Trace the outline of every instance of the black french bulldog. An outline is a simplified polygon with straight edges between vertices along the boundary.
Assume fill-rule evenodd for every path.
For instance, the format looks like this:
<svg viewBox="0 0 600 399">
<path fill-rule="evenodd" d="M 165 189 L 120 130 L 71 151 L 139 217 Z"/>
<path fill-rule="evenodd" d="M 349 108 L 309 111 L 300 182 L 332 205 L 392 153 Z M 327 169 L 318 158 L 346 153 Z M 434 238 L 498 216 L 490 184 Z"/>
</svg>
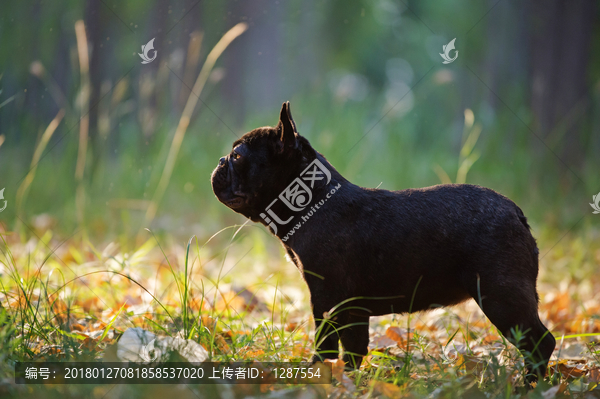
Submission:
<svg viewBox="0 0 600 399">
<path fill-rule="evenodd" d="M 324 358 L 337 358 L 340 338 L 344 351 L 344 360 L 350 367 L 358 367 L 368 350 L 370 316 L 426 310 L 433 307 L 455 305 L 472 297 L 503 335 L 514 342 L 514 332 L 526 333 L 518 348 L 526 355 L 528 371 L 527 381 L 532 382 L 545 375 L 549 359 L 555 347 L 555 340 L 539 319 L 536 285 L 539 252 L 524 214 L 514 202 L 490 189 L 468 184 L 452 184 L 397 191 L 363 188 L 349 182 L 298 133 L 287 101 L 282 107 L 278 126 L 256 128 L 235 142 L 231 153 L 221 158 L 211 177 L 213 191 L 219 200 L 234 211 L 266 226 L 277 236 L 308 284 L 315 322 L 321 328 L 314 361 Z"/>
</svg>

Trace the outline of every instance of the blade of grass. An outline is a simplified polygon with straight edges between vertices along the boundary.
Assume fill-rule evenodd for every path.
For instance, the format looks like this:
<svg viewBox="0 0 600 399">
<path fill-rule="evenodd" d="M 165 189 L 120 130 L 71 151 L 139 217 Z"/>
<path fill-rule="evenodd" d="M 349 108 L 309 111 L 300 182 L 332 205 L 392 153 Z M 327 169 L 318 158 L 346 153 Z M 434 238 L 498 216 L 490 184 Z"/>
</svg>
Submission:
<svg viewBox="0 0 600 399">
<path fill-rule="evenodd" d="M 184 335 L 188 337 L 188 291 L 189 287 L 188 278 L 188 271 L 189 251 L 192 241 L 196 236 L 194 235 L 189 239 L 186 250 L 184 277 L 184 285 L 183 289 L 184 289 L 182 301 L 183 320 L 184 330 Z"/>
<path fill-rule="evenodd" d="M 580 333 L 582 334 L 563 335 L 555 335 L 555 337 L 563 339 L 569 339 L 576 338 L 587 337 L 600 336 L 600 333 Z"/>
<path fill-rule="evenodd" d="M 120 315 L 124 309 L 125 307 L 125 303 L 124 303 L 119 310 L 106 326 L 102 334 L 98 340 L 96 342 L 96 346 L 106 337 L 110 329 L 114 323 Z"/>
<path fill-rule="evenodd" d="M 79 142 L 78 151 L 75 174 L 75 178 L 77 182 L 76 197 L 76 214 L 79 225 L 82 225 L 84 220 L 85 190 L 83 183 L 84 172 L 87 155 L 89 128 L 89 108 L 90 90 L 91 88 L 89 74 L 89 53 L 85 25 L 82 19 L 75 22 L 75 29 L 81 77 L 81 117 L 79 121 Z"/>
<path fill-rule="evenodd" d="M 29 187 L 34 179 L 40 158 L 52 136 L 62 120 L 65 114 L 64 109 L 61 109 L 45 130 L 35 150 L 32 158 L 30 170 L 23 181 L 18 188 L 16 196 L 16 207 L 17 215 L 22 216 L 22 209 Z"/>
<path fill-rule="evenodd" d="M 225 34 L 213 48 L 208 55 L 203 65 L 189 96 L 176 129 L 162 174 L 145 216 L 145 222 L 147 226 L 154 218 L 156 214 L 158 206 L 168 186 L 175 164 L 178 154 L 193 113 L 205 84 L 217 60 L 230 43 L 234 40 L 246 30 L 248 26 L 246 23 L 238 23 Z"/>
</svg>

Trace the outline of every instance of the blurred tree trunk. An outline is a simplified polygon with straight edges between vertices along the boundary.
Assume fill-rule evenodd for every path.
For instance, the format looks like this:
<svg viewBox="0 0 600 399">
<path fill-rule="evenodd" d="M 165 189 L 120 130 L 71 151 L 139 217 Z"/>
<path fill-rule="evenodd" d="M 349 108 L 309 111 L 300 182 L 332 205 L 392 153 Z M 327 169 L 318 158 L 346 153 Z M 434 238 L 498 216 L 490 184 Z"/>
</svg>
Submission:
<svg viewBox="0 0 600 399">
<path fill-rule="evenodd" d="M 246 58 L 249 32 L 245 34 L 232 43 L 223 55 L 225 70 L 225 76 L 222 82 L 224 102 L 229 105 L 224 108 L 230 110 L 231 114 L 229 116 L 238 127 L 242 123 L 246 110 L 244 98 L 244 85 L 247 78 L 244 73 L 247 67 L 243 64 Z M 242 19 L 240 15 L 244 15 L 250 8 L 248 3 L 252 3 L 252 0 L 246 1 L 239 3 L 234 0 L 228 2 L 228 10 L 232 10 L 227 13 L 227 27 L 233 26 Z M 250 23 L 250 30 L 254 29 L 254 23 Z"/>
<path fill-rule="evenodd" d="M 184 9 L 189 13 L 181 23 L 183 27 L 179 40 L 180 46 L 185 52 L 182 72 L 181 77 L 185 83 L 185 85 L 182 84 L 177 99 L 177 105 L 182 112 L 189 95 L 199 72 L 199 61 L 201 46 L 202 35 L 200 34 L 201 28 L 201 20 L 199 17 L 203 4 L 196 4 L 199 0 L 185 0 L 184 5 Z"/>
<path fill-rule="evenodd" d="M 523 37 L 527 37 L 529 30 L 529 24 L 528 11 L 523 9 L 529 7 L 528 3 L 505 2 L 502 6 L 494 7 L 498 0 L 488 0 L 487 9 L 493 9 L 486 18 L 487 22 L 486 32 L 488 45 L 486 49 L 484 79 L 491 90 L 488 94 L 488 102 L 495 110 L 506 109 L 500 98 L 508 104 L 513 111 L 518 109 L 527 107 L 528 81 L 527 72 L 530 52 L 528 47 L 523 43 Z M 507 141 L 508 148 L 512 149 L 518 136 L 518 127 L 521 123 L 517 119 L 512 119 L 513 126 L 508 128 L 504 136 Z M 462 90 L 464 99 L 462 108 L 467 108 L 473 101 L 473 94 L 471 89 L 466 86 Z M 462 145 L 462 135 L 457 135 L 457 146 Z"/>
<path fill-rule="evenodd" d="M 26 107 L 31 111 L 32 115 L 36 115 L 36 122 L 42 127 L 50 117 L 50 121 L 52 117 L 49 111 L 40 104 L 40 99 L 44 89 L 43 83 L 37 78 L 29 75 L 28 90 L 26 97 Z M 41 0 L 36 0 L 28 6 L 30 12 L 29 17 L 31 22 L 30 27 L 32 32 L 31 37 L 35 38 L 39 36 L 41 32 L 42 21 L 41 8 Z M 40 52 L 39 45 L 37 40 L 32 40 L 28 50 L 31 60 L 37 60 L 40 56 Z M 37 132 L 32 132 L 34 136 L 31 138 L 35 141 Z"/>
<path fill-rule="evenodd" d="M 559 155 L 569 165 L 579 164 L 582 160 L 585 137 L 582 137 L 582 117 L 589 105 L 588 90 L 588 67 L 591 51 L 591 41 L 595 14 L 596 0 L 580 0 L 576 1 L 556 0 L 532 0 L 530 10 L 531 42 L 531 103 L 535 121 L 535 129 L 551 148 L 561 148 Z"/>
<path fill-rule="evenodd" d="M 102 32 L 103 28 L 101 14 L 101 7 L 103 7 L 100 0 L 86 0 L 84 19 L 88 44 L 90 51 L 90 57 L 89 74 L 90 78 L 89 121 L 89 143 L 92 155 L 90 173 L 90 178 L 93 178 L 100 155 L 98 139 L 98 103 L 100 95 L 102 76 L 102 63 L 100 55 L 100 50 L 103 36 Z"/>
<path fill-rule="evenodd" d="M 263 112 L 269 110 L 277 109 L 282 101 L 280 90 L 281 84 L 280 71 L 286 65 L 281 56 L 285 24 L 283 24 L 285 7 L 284 2 L 276 2 L 265 0 L 246 0 L 242 2 L 231 2 L 229 8 L 227 29 L 242 21 L 248 22 L 249 27 L 248 31 L 233 43 L 224 55 L 226 76 L 223 81 L 224 97 L 229 109 L 234 113 L 230 115 L 239 126 L 247 113 Z M 244 104 L 250 106 L 245 109 Z"/>
<path fill-rule="evenodd" d="M 168 45 L 169 40 L 166 35 L 175 22 L 168 21 L 172 15 L 172 8 L 169 0 L 156 0 L 153 4 L 149 19 L 148 28 L 139 44 L 139 49 L 154 38 L 154 49 L 158 52 L 157 60 L 148 64 L 142 65 L 137 81 L 138 89 L 140 94 L 137 105 L 138 122 L 142 130 L 142 134 L 139 139 L 139 147 L 141 151 L 146 151 L 150 142 L 154 139 L 155 132 L 159 125 L 158 117 L 161 102 L 170 101 L 170 96 L 166 95 L 168 88 L 163 85 L 167 82 L 159 78 L 160 63 L 168 59 L 174 48 Z M 172 82 L 179 83 L 175 78 Z M 148 55 L 153 56 L 153 52 Z"/>
</svg>

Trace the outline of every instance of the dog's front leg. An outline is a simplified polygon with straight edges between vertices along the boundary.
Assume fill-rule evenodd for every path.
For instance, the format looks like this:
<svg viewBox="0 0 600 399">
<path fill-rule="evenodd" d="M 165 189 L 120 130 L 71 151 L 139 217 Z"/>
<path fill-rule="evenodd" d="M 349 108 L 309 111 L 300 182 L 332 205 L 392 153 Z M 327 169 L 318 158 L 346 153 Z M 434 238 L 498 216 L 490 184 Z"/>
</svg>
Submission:
<svg viewBox="0 0 600 399">
<path fill-rule="evenodd" d="M 368 353 L 369 335 L 369 316 L 362 316 L 350 314 L 347 320 L 347 324 L 342 328 L 341 335 L 341 341 L 344 351 L 343 359 L 348 369 L 357 369 L 361 366 L 362 358 Z"/>
<path fill-rule="evenodd" d="M 335 303 L 323 293 L 327 292 L 322 289 L 315 290 L 311 288 L 311 299 L 315 324 L 315 344 L 316 352 L 312 359 L 312 363 L 326 359 L 338 359 L 339 355 L 339 344 L 340 336 L 342 332 L 341 327 L 346 324 L 347 312 L 337 312 L 333 310 L 336 304 L 340 302 Z"/>
</svg>

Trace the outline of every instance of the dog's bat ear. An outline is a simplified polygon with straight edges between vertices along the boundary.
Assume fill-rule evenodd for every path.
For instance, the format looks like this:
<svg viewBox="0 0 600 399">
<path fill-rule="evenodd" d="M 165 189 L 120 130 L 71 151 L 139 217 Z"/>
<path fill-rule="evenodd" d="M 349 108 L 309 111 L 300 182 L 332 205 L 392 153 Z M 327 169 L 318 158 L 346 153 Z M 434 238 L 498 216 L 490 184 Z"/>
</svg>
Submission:
<svg viewBox="0 0 600 399">
<path fill-rule="evenodd" d="M 280 120 L 278 125 L 281 129 L 281 134 L 280 138 L 279 147 L 280 153 L 288 149 L 292 149 L 297 147 L 296 139 L 296 135 L 297 131 L 296 126 L 291 114 L 290 104 L 288 100 L 288 102 L 283 102 L 280 114 Z"/>
<path fill-rule="evenodd" d="M 294 120 L 293 119 L 291 109 L 291 105 L 289 101 L 288 100 L 285 104 L 287 105 L 286 109 L 289 120 L 293 128 L 294 133 L 298 133 L 296 125 Z"/>
</svg>

